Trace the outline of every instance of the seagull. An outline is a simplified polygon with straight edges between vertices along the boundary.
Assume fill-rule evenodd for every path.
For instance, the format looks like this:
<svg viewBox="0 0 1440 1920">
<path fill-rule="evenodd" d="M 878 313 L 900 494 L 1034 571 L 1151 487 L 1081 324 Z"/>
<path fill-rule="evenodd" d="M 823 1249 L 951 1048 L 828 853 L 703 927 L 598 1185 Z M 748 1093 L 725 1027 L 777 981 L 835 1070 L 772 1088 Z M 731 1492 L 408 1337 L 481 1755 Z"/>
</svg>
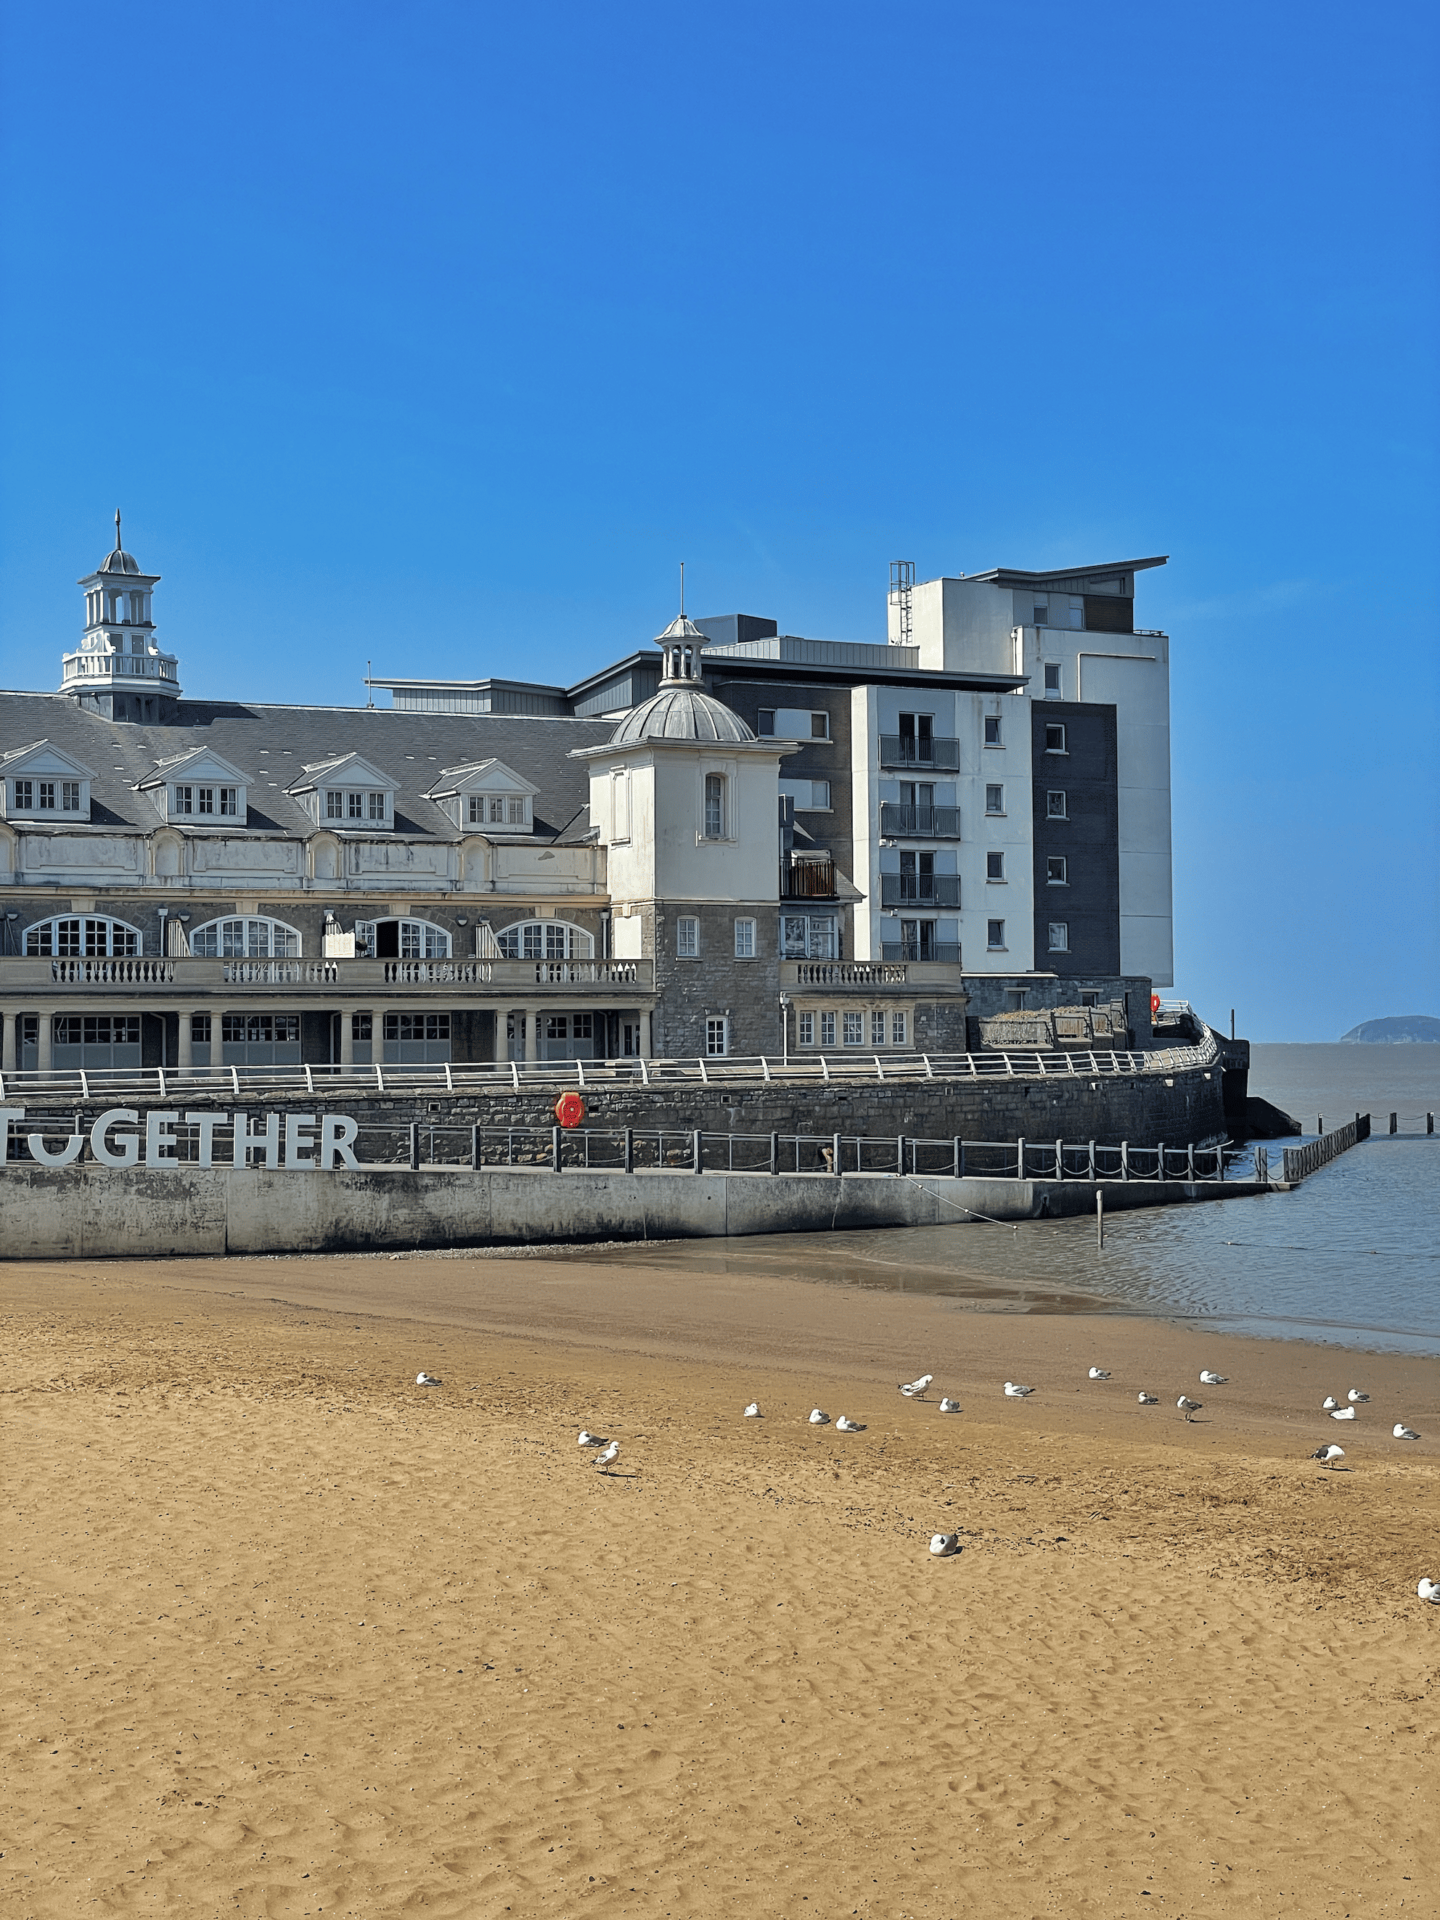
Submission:
<svg viewBox="0 0 1440 1920">
<path fill-rule="evenodd" d="M 1089 1370 L 1088 1378 L 1092 1380 L 1107 1380 L 1111 1378 L 1111 1373 L 1107 1370 L 1092 1366 Z"/>
<path fill-rule="evenodd" d="M 1348 1391 L 1347 1398 L 1350 1403 L 1355 1404 L 1368 1402 L 1370 1398 L 1369 1394 L 1353 1388 Z"/>
<path fill-rule="evenodd" d="M 422 1387 L 439 1387 L 442 1383 L 440 1379 L 422 1371 L 417 1375 L 415 1385 Z"/>
<path fill-rule="evenodd" d="M 952 1398 L 942 1397 L 937 1410 L 943 1414 L 950 1414 L 957 1413 L 962 1410 L 959 1402 Z"/>
<path fill-rule="evenodd" d="M 961 1547 L 958 1535 L 954 1533 L 938 1533 L 931 1536 L 929 1550 L 931 1555 L 937 1557 L 949 1557 L 961 1552 Z M 1437 1597 L 1440 1597 L 1440 1590 L 1437 1590 Z M 1427 1583 L 1422 1582 L 1422 1590 Z"/>
<path fill-rule="evenodd" d="M 1151 1405 L 1158 1404 L 1158 1396 L 1147 1392 L 1142 1391 L 1137 1396 L 1138 1404 L 1145 1405 Z"/>
<path fill-rule="evenodd" d="M 1418 1598 L 1440 1606 L 1440 1582 L 1427 1577 L 1421 1579 L 1417 1587 Z M 932 1552 L 936 1551 L 932 1541 Z"/>
<path fill-rule="evenodd" d="M 812 1409 L 808 1417 L 808 1424 L 817 1425 L 830 1424 L 830 1417 L 821 1408 L 817 1407 Z"/>
<path fill-rule="evenodd" d="M 592 1434 L 587 1430 L 581 1429 L 578 1438 L 578 1445 L 582 1448 L 603 1447 L 609 1443 L 603 1438 Z"/>
<path fill-rule="evenodd" d="M 1004 1393 L 1006 1397 L 1019 1398 L 1027 1397 L 1036 1390 L 1031 1386 L 1023 1385 L 1007 1381 L 1004 1385 Z"/>
<path fill-rule="evenodd" d="M 1345 1457 L 1343 1449 L 1337 1445 L 1331 1444 L 1320 1448 L 1313 1454 L 1309 1458 L 1319 1461 L 1322 1465 L 1333 1466 L 1336 1462 Z"/>
<path fill-rule="evenodd" d="M 599 1471 L 607 1472 L 618 1456 L 619 1448 L 619 1441 L 611 1441 L 604 1451 L 596 1457 L 595 1465 Z"/>
<path fill-rule="evenodd" d="M 1420 1437 L 1417 1431 L 1397 1422 L 1393 1429 L 1393 1437 L 1404 1440 L 1418 1441 Z"/>
<path fill-rule="evenodd" d="M 744 1417 L 749 1418 L 758 1418 L 762 1417 L 760 1408 L 758 1402 L 751 1402 L 744 1410 Z"/>
<path fill-rule="evenodd" d="M 855 1423 L 843 1414 L 836 1420 L 837 1431 L 846 1432 L 859 1432 L 865 1430 L 864 1423 Z"/>
<path fill-rule="evenodd" d="M 934 1376 L 927 1373 L 910 1383 L 900 1383 L 898 1391 L 907 1398 L 923 1397 L 928 1387 L 932 1383 Z"/>
<path fill-rule="evenodd" d="M 1322 1410 L 1334 1410 L 1339 1404 L 1333 1396 L 1327 1396 L 1322 1405 Z"/>
<path fill-rule="evenodd" d="M 1337 1421 L 1354 1421 L 1357 1417 L 1356 1409 L 1352 1406 L 1332 1410 L 1330 1417 Z"/>
<path fill-rule="evenodd" d="M 1187 1424 L 1191 1420 L 1193 1413 L 1202 1409 L 1203 1403 L 1197 1403 L 1183 1395 L 1178 1398 L 1176 1404 L 1178 1409 L 1183 1412 Z"/>
<path fill-rule="evenodd" d="M 1215 1372 L 1201 1369 L 1199 1376 L 1200 1385 L 1214 1386 L 1228 1384 L 1228 1377 L 1222 1376 Z"/>
</svg>

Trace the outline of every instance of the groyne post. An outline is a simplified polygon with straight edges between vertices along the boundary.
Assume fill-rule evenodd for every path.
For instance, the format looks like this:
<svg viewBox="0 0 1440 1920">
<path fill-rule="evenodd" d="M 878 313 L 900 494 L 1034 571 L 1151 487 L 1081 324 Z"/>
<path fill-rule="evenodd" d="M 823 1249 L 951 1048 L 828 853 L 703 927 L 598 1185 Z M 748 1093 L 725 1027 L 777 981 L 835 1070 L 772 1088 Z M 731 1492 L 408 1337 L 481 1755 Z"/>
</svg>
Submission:
<svg viewBox="0 0 1440 1920">
<path fill-rule="evenodd" d="M 634 1129 L 627 1126 L 624 1130 L 623 1147 L 623 1169 L 626 1174 L 634 1173 Z"/>
<path fill-rule="evenodd" d="M 552 1171 L 558 1174 L 562 1171 L 562 1130 L 557 1126 L 551 1129 L 551 1153 Z"/>
<path fill-rule="evenodd" d="M 1016 1177 L 1023 1180 L 1025 1176 L 1025 1149 L 1026 1143 L 1023 1136 L 1017 1140 L 1017 1158 Z"/>
<path fill-rule="evenodd" d="M 695 1129 L 692 1134 L 692 1162 L 691 1171 L 698 1176 L 703 1170 L 703 1136 L 701 1130 Z"/>
<path fill-rule="evenodd" d="M 1128 1141 L 1122 1141 L 1120 1147 L 1121 1180 L 1126 1182 L 1130 1179 L 1128 1153 Z"/>
<path fill-rule="evenodd" d="M 1057 1139 L 1055 1143 L 1055 1177 L 1057 1181 L 1063 1181 L 1064 1177 L 1063 1146 L 1063 1140 Z"/>
<path fill-rule="evenodd" d="M 419 1171 L 419 1124 L 412 1121 L 409 1126 L 409 1165 L 411 1171 Z"/>
<path fill-rule="evenodd" d="M 897 1136 L 897 1174 L 903 1178 L 906 1172 L 905 1138 L 904 1134 Z"/>
<path fill-rule="evenodd" d="M 1097 1248 L 1103 1250 L 1104 1242 L 1104 1206 L 1103 1187 L 1097 1186 L 1096 1195 Z"/>
<path fill-rule="evenodd" d="M 1088 1178 L 1093 1184 L 1096 1179 L 1096 1144 L 1093 1139 L 1088 1142 Z"/>
<path fill-rule="evenodd" d="M 1392 1136 L 1398 1132 L 1398 1116 L 1396 1112 L 1392 1111 L 1389 1116 L 1389 1132 Z"/>
<path fill-rule="evenodd" d="M 952 1176 L 957 1179 L 963 1177 L 964 1157 L 963 1141 L 957 1135 L 952 1142 Z"/>
<path fill-rule="evenodd" d="M 471 1130 L 470 1166 L 472 1170 L 478 1170 L 481 1163 L 481 1127 L 476 1123 Z"/>
<path fill-rule="evenodd" d="M 769 1171 L 771 1175 L 778 1175 L 779 1167 L 779 1133 L 772 1131 L 769 1138 Z"/>
<path fill-rule="evenodd" d="M 842 1135 L 837 1131 L 833 1136 L 832 1149 L 832 1171 L 835 1177 L 840 1177 L 843 1171 L 841 1155 L 842 1151 Z"/>
</svg>

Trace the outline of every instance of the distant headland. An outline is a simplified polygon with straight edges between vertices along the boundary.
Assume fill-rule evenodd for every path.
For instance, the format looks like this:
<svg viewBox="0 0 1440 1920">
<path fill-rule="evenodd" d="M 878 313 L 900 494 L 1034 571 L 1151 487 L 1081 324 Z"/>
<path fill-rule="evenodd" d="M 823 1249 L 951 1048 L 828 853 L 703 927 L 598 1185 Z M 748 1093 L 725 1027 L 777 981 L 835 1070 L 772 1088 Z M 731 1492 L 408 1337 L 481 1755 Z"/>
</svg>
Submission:
<svg viewBox="0 0 1440 1920">
<path fill-rule="evenodd" d="M 1425 1042 L 1440 1043 L 1440 1017 L 1417 1015 L 1390 1017 L 1361 1022 L 1341 1036 L 1341 1042 L 1374 1043 L 1402 1043 Z"/>
</svg>

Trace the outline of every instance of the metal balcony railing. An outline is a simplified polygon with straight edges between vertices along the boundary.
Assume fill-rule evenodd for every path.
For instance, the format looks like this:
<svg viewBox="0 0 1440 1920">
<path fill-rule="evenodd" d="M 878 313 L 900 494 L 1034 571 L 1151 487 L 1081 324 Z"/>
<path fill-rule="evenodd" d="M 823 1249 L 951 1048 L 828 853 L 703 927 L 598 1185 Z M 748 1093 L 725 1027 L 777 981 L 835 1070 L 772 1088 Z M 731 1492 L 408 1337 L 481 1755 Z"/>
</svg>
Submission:
<svg viewBox="0 0 1440 1920">
<path fill-rule="evenodd" d="M 960 763 L 958 738 L 933 736 L 925 740 L 906 734 L 883 734 L 879 735 L 879 757 L 881 766 L 903 768 L 918 767 L 943 771 L 958 771 Z"/>
<path fill-rule="evenodd" d="M 932 941 L 928 942 L 882 942 L 882 958 L 888 964 L 907 962 L 933 962 L 961 966 L 961 943 Z"/>
<path fill-rule="evenodd" d="M 954 806 L 914 806 L 896 803 L 882 803 L 880 829 L 883 836 L 957 840 L 961 838 L 960 809 Z"/>
<path fill-rule="evenodd" d="M 960 903 L 960 877 L 956 875 L 888 874 L 881 875 L 881 903 L 884 908 L 918 906 L 959 908 Z"/>
<path fill-rule="evenodd" d="M 784 899 L 815 898 L 834 898 L 836 891 L 836 870 L 832 860 L 811 860 L 781 861 L 779 873 L 779 898 Z"/>
</svg>

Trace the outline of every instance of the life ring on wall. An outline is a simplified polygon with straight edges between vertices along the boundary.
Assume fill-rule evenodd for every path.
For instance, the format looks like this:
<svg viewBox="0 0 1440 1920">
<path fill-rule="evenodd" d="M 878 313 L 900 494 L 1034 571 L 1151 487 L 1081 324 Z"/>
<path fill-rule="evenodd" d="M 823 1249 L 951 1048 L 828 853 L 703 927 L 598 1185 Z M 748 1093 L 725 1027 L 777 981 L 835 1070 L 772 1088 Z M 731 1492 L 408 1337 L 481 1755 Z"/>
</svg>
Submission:
<svg viewBox="0 0 1440 1920">
<path fill-rule="evenodd" d="M 578 1092 L 572 1090 L 564 1093 L 557 1099 L 554 1108 L 555 1118 L 563 1128 L 572 1128 L 579 1126 L 586 1117 L 586 1108 L 584 1100 Z"/>
<path fill-rule="evenodd" d="M 1158 994 L 1152 993 L 1150 1001 L 1150 1005 L 1152 1020 L 1159 1013 L 1161 1006 L 1161 999 Z"/>
</svg>

